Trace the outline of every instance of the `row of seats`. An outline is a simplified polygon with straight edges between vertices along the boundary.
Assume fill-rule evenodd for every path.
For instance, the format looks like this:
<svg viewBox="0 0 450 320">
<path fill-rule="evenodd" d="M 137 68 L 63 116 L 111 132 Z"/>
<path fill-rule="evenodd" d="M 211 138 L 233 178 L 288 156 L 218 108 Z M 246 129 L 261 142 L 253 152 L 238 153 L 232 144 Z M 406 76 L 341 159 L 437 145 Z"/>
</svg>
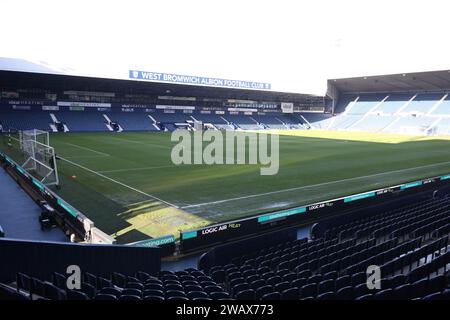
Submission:
<svg viewBox="0 0 450 320">
<path fill-rule="evenodd" d="M 449 223 L 450 198 L 429 199 L 391 211 L 378 213 L 331 227 L 315 240 L 306 238 L 282 243 L 234 257 L 224 265 L 217 265 L 205 270 L 189 269 L 175 272 L 163 271 L 156 275 L 139 272 L 131 276 L 115 273 L 107 277 L 84 273 L 80 290 L 67 290 L 66 275 L 54 273 L 52 279 L 38 279 L 18 272 L 16 282 L 2 288 L 4 296 L 12 297 L 16 288 L 17 299 L 27 298 L 60 300 L 69 299 L 136 300 L 291 300 L 305 299 L 338 300 L 449 299 L 450 277 Z M 379 265 L 381 278 L 373 283 L 378 288 L 370 289 L 367 284 L 367 266 Z"/>
<path fill-rule="evenodd" d="M 28 297 L 30 299 L 71 300 L 87 300 L 91 299 L 100 300 L 206 300 L 230 299 L 230 295 L 209 276 L 197 269 L 189 269 L 184 271 L 175 272 L 163 271 L 156 276 L 152 276 L 144 272 L 139 272 L 132 276 L 128 276 L 118 273 L 114 273 L 109 277 L 103 277 L 84 272 L 80 288 L 71 290 L 67 289 L 67 279 L 65 275 L 54 272 L 51 281 L 44 281 L 21 273 L 17 274 L 15 286 L 19 295 Z"/>
<path fill-rule="evenodd" d="M 445 209 L 449 207 L 450 203 L 450 198 L 439 198 L 435 199 L 428 199 L 416 204 L 409 205 L 389 211 L 380 213 L 348 223 L 339 225 L 331 228 L 324 232 L 324 239 L 332 239 L 336 237 L 340 239 L 343 239 L 351 237 L 355 237 L 363 234 L 363 228 L 372 227 L 373 231 L 375 231 L 374 227 L 378 224 L 383 223 L 388 223 L 394 219 L 400 219 L 404 216 L 409 216 L 410 214 L 421 213 L 426 213 L 430 211 L 436 210 L 445 212 Z M 371 229 L 365 230 L 364 235 L 368 235 L 370 230 Z"/>
<path fill-rule="evenodd" d="M 303 129 L 309 127 L 303 118 L 293 115 L 288 115 L 278 112 L 267 114 L 243 115 L 223 114 L 225 115 L 196 113 L 185 113 L 178 111 L 171 113 L 167 113 L 157 110 L 153 112 L 127 112 L 117 111 L 109 112 L 85 111 L 51 111 L 53 112 L 34 110 L 0 110 L 0 123 L 4 129 L 10 128 L 23 130 L 36 128 L 43 130 L 50 130 L 50 126 L 53 122 L 51 114 L 55 116 L 57 120 L 67 125 L 69 131 L 109 131 L 106 125 L 106 120 L 103 115 L 107 115 L 112 121 L 117 123 L 126 131 L 159 131 L 161 127 L 157 123 L 162 123 L 164 127 L 174 131 L 175 128 L 174 123 L 185 123 L 188 121 L 198 120 L 213 124 L 217 129 L 230 129 L 234 128 L 249 129 Z"/>
<path fill-rule="evenodd" d="M 446 93 L 421 93 L 417 94 L 405 93 L 393 93 L 389 94 L 363 94 L 358 96 L 354 95 L 345 95 L 341 98 L 335 110 L 340 113 L 343 112 L 350 115 L 364 115 L 368 113 L 382 113 L 386 114 L 405 113 L 412 113 L 436 115 L 448 115 L 449 111 L 447 107 L 450 102 L 450 96 Z"/>
<path fill-rule="evenodd" d="M 264 249 L 233 259 L 229 265 L 212 267 L 209 274 L 218 282 L 223 282 L 234 298 L 254 296 L 258 300 L 268 294 L 270 298 L 291 299 L 356 299 L 360 297 L 367 299 L 414 299 L 432 295 L 437 298 L 448 293 L 449 281 L 445 275 L 450 261 L 450 251 L 448 251 L 448 226 L 442 227 L 443 223 L 448 222 L 449 198 L 428 200 L 422 203 L 364 218 L 338 228 L 333 228 L 325 233 L 327 237 L 312 241 L 300 240 Z M 379 265 L 382 271 L 381 289 L 375 292 L 368 290 L 366 283 L 367 279 L 366 270 L 369 265 Z M 390 237 L 381 237 L 385 232 L 377 232 L 380 225 L 390 232 Z M 437 238 L 435 225 L 442 225 Z M 405 223 L 393 223 L 393 218 Z M 390 228 L 381 223 L 391 224 Z"/>
<path fill-rule="evenodd" d="M 320 120 L 314 123 L 314 127 L 318 128 L 334 130 L 343 130 L 400 133 L 413 134 L 424 134 L 428 135 L 439 134 L 447 135 L 450 131 L 450 97 L 449 93 L 405 94 L 366 94 L 358 96 L 352 95 L 345 95 L 341 97 L 336 109 L 337 116 L 330 120 Z"/>
</svg>

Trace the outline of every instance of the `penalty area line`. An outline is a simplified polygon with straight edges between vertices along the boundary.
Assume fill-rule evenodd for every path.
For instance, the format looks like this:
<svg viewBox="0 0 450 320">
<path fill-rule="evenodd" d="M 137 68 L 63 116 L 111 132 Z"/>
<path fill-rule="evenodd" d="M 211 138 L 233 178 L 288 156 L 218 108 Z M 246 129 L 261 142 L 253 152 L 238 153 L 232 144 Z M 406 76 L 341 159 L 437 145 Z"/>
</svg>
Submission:
<svg viewBox="0 0 450 320">
<path fill-rule="evenodd" d="M 159 201 L 165 204 L 175 208 L 179 208 L 177 205 L 173 204 L 162 199 L 152 195 L 144 192 L 140 190 L 125 184 L 121 182 L 111 178 L 100 173 L 83 166 L 67 159 L 62 157 L 59 157 L 60 159 L 80 168 L 94 174 L 126 188 L 155 200 Z"/>
</svg>

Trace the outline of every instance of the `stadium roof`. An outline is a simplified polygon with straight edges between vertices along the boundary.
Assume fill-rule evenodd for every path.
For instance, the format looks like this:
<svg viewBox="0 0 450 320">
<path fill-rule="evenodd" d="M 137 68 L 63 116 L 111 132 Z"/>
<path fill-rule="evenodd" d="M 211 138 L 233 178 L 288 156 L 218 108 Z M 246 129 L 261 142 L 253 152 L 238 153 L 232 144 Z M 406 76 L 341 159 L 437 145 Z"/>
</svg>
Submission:
<svg viewBox="0 0 450 320">
<path fill-rule="evenodd" d="M 165 95 L 189 97 L 197 97 L 227 99 L 256 100 L 261 101 L 300 102 L 323 100 L 322 96 L 308 94 L 290 93 L 283 92 L 241 89 L 175 84 L 129 80 L 124 80 L 100 78 L 55 74 L 0 70 L 0 87 L 33 88 L 37 88 L 57 90 L 74 90 L 97 91 L 145 94 L 158 96 Z"/>
<path fill-rule="evenodd" d="M 405 73 L 386 75 L 369 76 L 349 78 L 333 79 L 328 80 L 328 91 L 332 86 L 341 93 L 353 93 L 376 92 L 397 92 L 420 91 L 435 91 L 450 90 L 450 70 L 443 70 L 441 71 L 422 72 L 412 73 Z"/>
</svg>

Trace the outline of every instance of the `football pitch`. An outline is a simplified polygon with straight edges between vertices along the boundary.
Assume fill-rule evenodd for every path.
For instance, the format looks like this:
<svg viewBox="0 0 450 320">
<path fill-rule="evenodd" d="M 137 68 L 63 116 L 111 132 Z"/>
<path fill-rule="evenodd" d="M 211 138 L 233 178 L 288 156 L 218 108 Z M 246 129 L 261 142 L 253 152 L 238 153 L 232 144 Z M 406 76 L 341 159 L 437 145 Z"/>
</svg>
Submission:
<svg viewBox="0 0 450 320">
<path fill-rule="evenodd" d="M 291 130 L 275 132 L 280 134 L 279 174 L 268 176 L 260 176 L 260 165 L 174 165 L 171 160 L 171 151 L 176 142 L 171 142 L 170 133 L 83 133 L 51 134 L 50 142 L 57 152 L 61 189 L 56 191 L 68 202 L 94 221 L 96 226 L 115 237 L 120 244 L 171 234 L 178 236 L 180 230 L 187 230 L 218 222 L 230 220 L 284 208 L 303 205 L 442 174 L 450 173 L 450 139 L 441 137 L 417 137 L 401 135 L 349 132 Z"/>
</svg>

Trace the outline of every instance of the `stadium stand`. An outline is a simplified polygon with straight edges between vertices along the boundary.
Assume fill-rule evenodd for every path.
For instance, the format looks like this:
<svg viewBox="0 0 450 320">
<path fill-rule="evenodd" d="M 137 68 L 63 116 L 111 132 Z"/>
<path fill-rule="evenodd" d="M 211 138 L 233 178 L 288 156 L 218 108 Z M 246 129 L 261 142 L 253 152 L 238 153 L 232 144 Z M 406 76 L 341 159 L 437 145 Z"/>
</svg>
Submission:
<svg viewBox="0 0 450 320">
<path fill-rule="evenodd" d="M 442 94 L 419 94 L 401 111 L 404 113 L 423 114 L 427 114 L 436 104 L 440 102 L 444 95 Z"/>
<path fill-rule="evenodd" d="M 91 132 L 100 131 L 109 131 L 105 124 L 105 120 L 102 116 L 100 112 L 95 112 L 88 111 L 84 112 L 66 111 L 60 111 L 54 113 L 58 120 L 66 124 L 70 131 L 93 131 Z"/>
<path fill-rule="evenodd" d="M 216 247 L 201 256 L 198 267 L 171 271 L 161 269 L 161 251 L 137 246 L 100 246 L 1 239 L 1 258 L 9 261 L 0 274 L 0 299 L 101 300 L 280 300 L 367 300 L 418 299 L 429 300 L 450 299 L 450 286 L 449 265 L 450 197 L 437 197 L 432 199 L 418 199 L 413 204 L 397 206 L 394 210 L 364 213 L 362 208 L 359 215 L 342 215 L 318 222 L 312 229 L 311 237 L 298 239 L 286 229 L 279 231 L 286 236 L 259 235 Z M 230 111 L 225 98 L 217 102 L 203 103 L 202 99 L 185 101 L 162 99 L 168 104 L 164 109 L 156 96 L 128 97 L 124 94 L 91 96 L 68 94 L 61 89 L 52 100 L 43 92 L 21 91 L 17 106 L 8 99 L 1 99 L 0 118 L 4 129 L 30 129 L 55 130 L 56 123 L 64 124 L 70 132 L 97 131 L 111 131 L 109 120 L 125 131 L 149 131 L 172 130 L 197 120 L 210 124 L 216 129 L 236 130 L 289 129 L 361 130 L 375 132 L 390 132 L 416 134 L 450 134 L 450 98 L 446 90 L 438 92 L 409 90 L 408 92 L 343 94 L 338 100 L 333 115 L 321 112 L 307 112 L 298 108 L 294 114 L 283 114 L 280 109 L 249 111 Z M 68 257 L 85 263 L 80 290 L 69 290 L 66 286 L 67 275 L 61 273 Z M 378 265 L 381 271 L 380 289 L 370 290 L 367 284 L 367 266 Z M 44 266 L 39 267 L 29 262 L 30 252 L 43 254 L 42 260 L 53 259 Z M 1 223 L 6 228 L 13 219 Z M 69 105 L 58 104 L 57 100 L 64 101 Z M 122 255 L 120 259 L 115 256 L 119 250 Z M 52 271 L 48 265 L 58 265 Z M 30 234 L 25 227 L 19 230 Z M 5 236 L 0 226 L 0 237 Z"/>
<path fill-rule="evenodd" d="M 414 299 L 437 300 L 450 299 L 450 278 L 448 272 L 450 261 L 449 241 L 450 221 L 448 214 L 450 198 L 436 198 L 423 201 L 387 212 L 382 212 L 348 222 L 349 218 L 340 217 L 313 230 L 313 239 L 305 238 L 276 244 L 233 257 L 226 263 L 207 267 L 204 271 L 194 268 L 178 271 L 161 271 L 155 274 L 140 271 L 130 275 L 114 272 L 108 278 L 85 272 L 81 289 L 73 291 L 65 288 L 65 275 L 53 273 L 51 279 L 40 279 L 18 272 L 15 281 L 1 285 L 1 297 L 18 299 L 85 300 L 89 299 L 104 300 L 272 300 L 304 300 L 313 298 L 320 300 L 406 300 Z M 381 288 L 372 290 L 367 287 L 366 268 L 371 265 L 380 265 L 382 277 L 380 284 Z M 341 218 L 341 223 L 335 223 Z"/>
<path fill-rule="evenodd" d="M 319 113 L 301 113 L 302 117 L 303 117 L 311 124 L 313 128 L 318 129 L 327 129 L 329 125 L 334 118 L 329 114 Z"/>
<path fill-rule="evenodd" d="M 395 119 L 395 118 L 391 116 L 367 115 L 366 116 L 361 118 L 357 121 L 352 124 L 351 127 L 352 130 L 360 131 L 364 131 L 377 132 L 381 131 L 392 123 Z"/>
<path fill-rule="evenodd" d="M 377 114 L 393 115 L 394 114 L 398 111 L 414 97 L 414 95 L 410 94 L 392 94 L 388 96 L 388 98 L 378 105 L 378 106 L 373 112 Z"/>
<path fill-rule="evenodd" d="M 204 123 L 210 123 L 216 126 L 217 127 L 223 126 L 227 126 L 228 123 L 220 115 L 212 113 L 210 113 L 210 114 L 197 112 L 193 114 L 192 113 L 191 117 L 198 121 L 202 121 Z M 212 111 L 208 111 L 206 112 L 210 112 Z"/>
<path fill-rule="evenodd" d="M 39 129 L 42 130 L 50 131 L 50 124 L 52 121 L 50 117 L 49 112 L 40 111 L 36 110 L 12 110 L 4 108 L 0 108 L 0 118 L 5 129 L 9 128 L 13 128 L 23 130 Z"/>
<path fill-rule="evenodd" d="M 450 108 L 450 97 L 447 93 L 447 97 L 441 103 L 436 106 L 436 108 L 431 110 L 432 111 L 431 114 L 434 115 L 448 115 Z"/>
<path fill-rule="evenodd" d="M 357 100 L 356 100 L 351 104 L 348 105 L 345 111 L 347 115 L 362 115 L 367 113 L 372 110 L 380 104 L 387 97 L 384 93 L 379 95 L 367 95 L 359 96 Z"/>
<path fill-rule="evenodd" d="M 337 113 L 341 113 L 344 112 L 347 108 L 351 106 L 353 103 L 358 97 L 357 95 L 342 95 L 344 96 L 340 97 L 339 101 L 335 109 L 336 114 Z"/>
<path fill-rule="evenodd" d="M 42 96 L 29 97 L 35 104 L 26 110 L 20 108 L 14 109 L 10 105 L 0 108 L 1 123 L 4 129 L 12 128 L 18 130 L 23 130 L 36 128 L 41 130 L 64 131 L 54 126 L 59 123 L 66 126 L 66 131 L 82 132 L 87 131 L 111 131 L 104 116 L 106 115 L 124 131 L 147 131 L 174 130 L 178 127 L 185 127 L 197 120 L 209 124 L 211 129 L 234 130 L 238 129 L 249 130 L 274 129 L 313 129 L 382 132 L 428 135 L 448 134 L 449 130 L 448 120 L 450 116 L 450 97 L 446 91 L 434 93 L 369 93 L 357 95 L 351 94 L 344 94 L 339 100 L 335 109 L 335 116 L 321 112 L 305 112 L 290 114 L 283 113 L 279 110 L 260 110 L 256 112 L 230 111 L 225 107 L 217 107 L 213 110 L 208 110 L 201 106 L 188 106 L 196 110 L 189 109 L 181 110 L 174 109 L 142 108 L 124 108 L 116 106 L 105 108 L 84 108 L 83 110 L 61 107 L 54 111 L 43 111 L 41 107 L 35 105 L 39 103 L 54 104 L 55 102 L 41 100 Z"/>
<path fill-rule="evenodd" d="M 330 120 L 318 119 L 318 121 L 312 121 L 313 127 L 334 130 L 345 130 L 379 132 L 385 132 L 426 135 L 448 134 L 448 124 L 447 120 L 450 114 L 448 93 L 442 92 L 438 93 L 429 93 L 403 94 L 399 93 L 389 94 L 362 94 L 358 96 L 348 95 L 344 95 L 335 109 L 341 112 Z"/>
<path fill-rule="evenodd" d="M 110 131 L 106 125 L 107 121 L 102 114 L 106 114 L 112 121 L 117 123 L 122 127 L 124 131 L 159 131 L 158 123 L 162 124 L 166 128 L 170 131 L 175 130 L 178 124 L 183 124 L 196 120 L 211 124 L 217 129 L 224 129 L 228 130 L 237 128 L 251 130 L 270 129 L 304 129 L 308 127 L 303 119 L 294 115 L 289 116 L 280 112 L 274 112 L 269 115 L 237 115 L 226 113 L 222 115 L 210 114 L 205 114 L 197 112 L 193 113 L 185 113 L 178 111 L 171 113 L 156 110 L 150 113 L 138 111 L 130 112 L 125 112 L 117 110 L 107 112 L 87 111 L 57 111 L 52 113 L 36 110 L 28 111 L 5 111 L 2 115 L 2 124 L 6 128 L 12 128 L 22 130 L 37 128 L 49 131 L 53 122 L 51 115 L 54 115 L 58 121 L 67 126 L 68 131 L 75 132 L 95 132 L 100 131 L 105 132 Z M 319 115 L 311 116 L 311 122 L 321 117 Z"/>
<path fill-rule="evenodd" d="M 124 131 L 157 131 L 156 127 L 152 125 L 152 122 L 148 115 L 144 113 L 122 112 L 113 112 L 108 114 L 112 121 L 119 123 L 123 127 Z"/>
</svg>

